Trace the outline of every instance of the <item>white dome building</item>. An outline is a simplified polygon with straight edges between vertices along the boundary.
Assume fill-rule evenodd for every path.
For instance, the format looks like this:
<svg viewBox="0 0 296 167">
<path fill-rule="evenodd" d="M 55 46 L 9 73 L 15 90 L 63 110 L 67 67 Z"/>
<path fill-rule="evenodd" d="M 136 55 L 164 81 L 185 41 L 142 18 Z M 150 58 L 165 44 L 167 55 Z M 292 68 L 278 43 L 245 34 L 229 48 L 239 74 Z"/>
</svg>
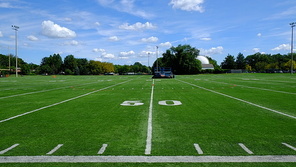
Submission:
<svg viewBox="0 0 296 167">
<path fill-rule="evenodd" d="M 211 64 L 209 62 L 208 58 L 205 56 L 197 56 L 197 58 L 200 62 L 201 61 L 202 66 L 202 70 L 208 70 L 206 69 L 214 70 L 214 66 Z"/>
<path fill-rule="evenodd" d="M 197 58 L 200 62 L 201 61 L 202 64 L 210 64 L 208 58 L 204 56 L 197 56 Z"/>
</svg>

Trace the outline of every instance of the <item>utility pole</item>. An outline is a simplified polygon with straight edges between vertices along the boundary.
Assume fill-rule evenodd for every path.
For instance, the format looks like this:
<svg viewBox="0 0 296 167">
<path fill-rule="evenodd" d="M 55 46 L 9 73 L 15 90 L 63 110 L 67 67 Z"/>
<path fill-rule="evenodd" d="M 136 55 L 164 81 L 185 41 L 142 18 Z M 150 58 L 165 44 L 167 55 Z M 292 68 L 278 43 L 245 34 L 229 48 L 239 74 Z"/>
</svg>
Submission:
<svg viewBox="0 0 296 167">
<path fill-rule="evenodd" d="M 15 49 L 16 63 L 16 77 L 18 77 L 18 73 L 17 60 L 17 52 L 18 54 L 17 49 L 17 32 L 19 28 L 18 26 L 14 25 L 12 25 L 12 29 L 15 30 Z"/>
<path fill-rule="evenodd" d="M 292 31 L 291 40 L 291 74 L 293 74 L 293 69 L 294 71 L 293 66 L 293 29 L 296 25 L 296 22 L 291 22 L 293 23 L 290 23 Z"/>
</svg>

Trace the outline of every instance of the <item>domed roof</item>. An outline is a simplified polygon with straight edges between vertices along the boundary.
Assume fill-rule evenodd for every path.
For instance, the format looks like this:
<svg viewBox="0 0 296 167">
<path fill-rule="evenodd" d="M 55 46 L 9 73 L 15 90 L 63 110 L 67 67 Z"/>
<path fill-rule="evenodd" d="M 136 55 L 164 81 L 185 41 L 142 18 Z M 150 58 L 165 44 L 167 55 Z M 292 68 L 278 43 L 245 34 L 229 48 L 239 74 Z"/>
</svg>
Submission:
<svg viewBox="0 0 296 167">
<path fill-rule="evenodd" d="M 200 60 L 202 64 L 209 64 L 209 61 L 207 57 L 203 56 L 197 56 L 197 59 Z"/>
</svg>

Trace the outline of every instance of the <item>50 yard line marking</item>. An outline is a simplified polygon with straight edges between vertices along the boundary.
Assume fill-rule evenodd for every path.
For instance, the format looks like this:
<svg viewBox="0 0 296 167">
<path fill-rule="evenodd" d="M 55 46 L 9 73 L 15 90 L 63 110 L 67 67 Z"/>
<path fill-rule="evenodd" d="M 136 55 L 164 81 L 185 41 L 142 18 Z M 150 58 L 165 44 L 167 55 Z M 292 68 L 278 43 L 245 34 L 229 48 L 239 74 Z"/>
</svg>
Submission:
<svg viewBox="0 0 296 167">
<path fill-rule="evenodd" d="M 152 140 L 152 114 L 153 102 L 154 86 L 154 78 L 153 80 L 151 90 L 150 102 L 149 109 L 148 123 L 147 130 L 147 134 L 146 145 L 145 154 L 147 155 L 151 154 Z"/>
</svg>

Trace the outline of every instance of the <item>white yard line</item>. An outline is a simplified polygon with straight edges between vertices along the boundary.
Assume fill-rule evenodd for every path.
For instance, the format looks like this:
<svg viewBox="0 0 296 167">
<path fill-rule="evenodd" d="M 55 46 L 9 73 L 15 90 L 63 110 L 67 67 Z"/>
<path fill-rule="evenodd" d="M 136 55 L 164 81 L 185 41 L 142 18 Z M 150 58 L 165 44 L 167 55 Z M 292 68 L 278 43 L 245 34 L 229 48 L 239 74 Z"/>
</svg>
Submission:
<svg viewBox="0 0 296 167">
<path fill-rule="evenodd" d="M 190 85 L 193 86 L 197 87 L 204 90 L 210 91 L 210 92 L 218 94 L 229 98 L 233 99 L 249 104 L 257 107 L 260 108 L 276 113 L 282 115 L 295 119 L 296 119 L 296 116 L 293 116 L 279 111 L 268 108 L 254 103 L 244 100 L 228 95 L 222 93 L 209 89 L 199 86 L 196 85 L 191 83 L 176 79 L 179 81 Z"/>
<path fill-rule="evenodd" d="M 249 154 L 254 154 L 251 150 L 246 147 L 243 143 L 238 143 L 241 148 Z"/>
<path fill-rule="evenodd" d="M 3 99 L 8 98 L 21 96 L 33 94 L 37 93 L 41 93 L 50 91 L 62 89 L 72 87 L 70 86 L 65 86 L 63 87 L 57 88 L 45 90 L 37 91 L 33 92 L 29 92 L 20 94 L 12 95 L 8 96 L 0 97 L 0 99 Z M 91 84 L 97 83 L 98 82 L 93 82 L 91 83 L 87 83 L 79 85 L 76 86 L 79 86 Z"/>
<path fill-rule="evenodd" d="M 286 143 L 281 143 L 284 145 L 292 149 L 292 150 L 296 151 L 296 148 Z"/>
<path fill-rule="evenodd" d="M 108 145 L 109 144 L 103 144 L 101 148 L 100 149 L 97 154 L 103 154 L 105 151 Z"/>
<path fill-rule="evenodd" d="M 153 80 L 151 90 L 150 102 L 149 109 L 148 125 L 147 130 L 147 134 L 146 145 L 145 154 L 147 155 L 151 154 L 152 140 L 152 118 L 153 102 L 154 86 L 154 78 Z"/>
<path fill-rule="evenodd" d="M 248 86 L 237 84 L 234 85 L 247 88 L 254 89 L 255 89 L 267 91 L 279 93 L 289 94 L 296 95 L 296 93 L 291 92 L 287 92 L 283 91 L 275 90 L 263 88 L 254 87 Z M 231 85 L 231 83 L 220 82 L 216 81 L 209 81 L 211 82 L 220 83 L 228 85 Z"/>
<path fill-rule="evenodd" d="M 20 144 L 15 144 L 10 147 L 1 151 L 0 150 L 0 154 L 3 154 L 11 150 L 19 145 Z"/>
<path fill-rule="evenodd" d="M 33 92 L 29 92 L 20 94 L 13 95 L 2 97 L 0 97 L 0 99 L 3 99 L 8 98 L 21 96 L 26 95 L 32 94 L 45 92 L 55 90 L 66 88 L 67 87 L 60 87 L 62 88 L 57 88 L 45 90 L 37 91 Z"/>
<path fill-rule="evenodd" d="M 57 150 L 63 146 L 63 144 L 58 144 L 56 147 L 46 154 L 50 155 L 57 151 Z"/>
<path fill-rule="evenodd" d="M 0 156 L 0 163 L 53 163 L 51 162 L 58 163 L 226 163 L 249 162 L 292 162 L 296 162 L 296 155 L 268 155 L 266 156 Z"/>
<path fill-rule="evenodd" d="M 8 121 L 25 115 L 33 113 L 37 111 L 38 111 L 48 108 L 64 103 L 70 101 L 86 96 L 103 90 L 113 87 L 118 85 L 123 84 L 130 81 L 129 79 L 128 81 L 126 81 L 112 85 L 104 88 L 93 91 L 85 94 L 74 97 L 60 102 L 56 103 L 46 106 L 40 108 L 27 112 L 11 117 L 3 120 L 0 120 L 0 123 Z"/>
<path fill-rule="evenodd" d="M 203 154 L 203 152 L 199 145 L 200 144 L 194 144 L 194 146 L 198 154 Z"/>
</svg>

